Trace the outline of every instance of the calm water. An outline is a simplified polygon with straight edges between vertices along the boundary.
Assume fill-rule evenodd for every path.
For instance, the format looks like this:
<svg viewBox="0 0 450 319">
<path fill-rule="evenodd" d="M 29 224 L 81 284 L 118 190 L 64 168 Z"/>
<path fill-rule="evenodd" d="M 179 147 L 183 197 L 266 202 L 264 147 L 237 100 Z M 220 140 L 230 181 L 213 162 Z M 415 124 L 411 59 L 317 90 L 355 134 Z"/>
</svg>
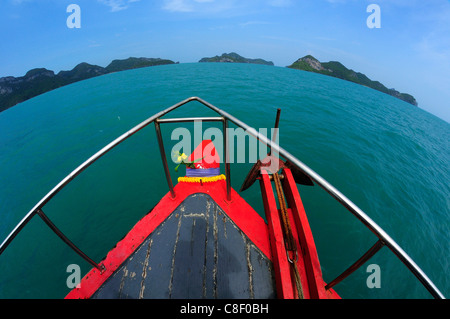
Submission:
<svg viewBox="0 0 450 319">
<path fill-rule="evenodd" d="M 198 96 L 236 116 L 254 128 L 269 128 L 273 126 L 276 109 L 281 108 L 280 145 L 308 165 L 345 194 L 391 235 L 429 276 L 446 296 L 450 295 L 449 263 L 450 221 L 450 125 L 418 108 L 379 92 L 341 80 L 286 68 L 239 64 L 203 64 L 198 63 L 153 67 L 111 74 L 81 82 L 44 94 L 0 113 L 0 242 L 30 209 L 68 173 L 109 142 L 153 114 L 190 96 Z M 153 126 L 151 125 L 111 151 L 84 172 L 44 207 L 44 211 L 61 230 L 95 260 L 100 261 L 137 221 L 150 210 L 167 191 Z M 84 274 L 91 267 L 69 249 L 36 216 L 0 257 L 0 298 L 63 298 L 69 290 L 66 285 L 68 264 L 79 264 Z M 325 280 L 330 282 L 376 242 L 376 237 L 349 213 L 318 187 L 299 186 L 316 242 Z M 428 293 L 386 247 L 375 257 L 334 289 L 344 298 L 428 298 Z M 366 282 L 368 264 L 378 264 L 381 270 L 381 288 L 368 289 Z M 232 165 L 232 186 L 238 190 L 252 163 Z M 209 116 L 214 114 L 198 103 L 177 110 L 177 115 Z M 255 185 L 241 195 L 262 214 L 263 209 L 259 193 L 259 187 Z M 170 132 L 175 126 L 163 126 L 168 151 L 177 141 L 170 140 Z"/>
</svg>

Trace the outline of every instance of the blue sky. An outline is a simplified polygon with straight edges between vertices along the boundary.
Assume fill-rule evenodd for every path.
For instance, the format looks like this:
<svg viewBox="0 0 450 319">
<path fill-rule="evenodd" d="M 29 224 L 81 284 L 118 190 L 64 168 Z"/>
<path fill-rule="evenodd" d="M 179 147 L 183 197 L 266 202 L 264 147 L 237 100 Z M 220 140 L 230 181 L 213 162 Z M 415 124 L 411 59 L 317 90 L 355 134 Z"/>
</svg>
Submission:
<svg viewBox="0 0 450 319">
<path fill-rule="evenodd" d="M 323 62 L 333 60 L 342 62 L 347 67 L 363 73 L 373 80 L 377 80 L 389 87 L 414 95 L 423 109 L 450 122 L 450 0 L 444 0 L 197 0 L 0 0 L 0 29 L 2 33 L 0 56 L 0 76 L 23 76 L 30 68 L 43 67 L 54 71 L 69 70 L 79 63 L 84 62 L 105 66 L 113 59 L 135 56 L 167 58 L 181 63 L 196 62 L 201 58 L 234 51 L 246 57 L 270 60 L 282 67 L 289 65 L 299 58 L 311 54 Z M 69 4 L 78 4 L 81 9 L 81 29 L 69 29 L 66 22 L 68 15 L 66 9 Z M 377 4 L 381 10 L 381 28 L 368 29 L 366 21 L 370 14 L 366 11 L 368 4 Z"/>
</svg>

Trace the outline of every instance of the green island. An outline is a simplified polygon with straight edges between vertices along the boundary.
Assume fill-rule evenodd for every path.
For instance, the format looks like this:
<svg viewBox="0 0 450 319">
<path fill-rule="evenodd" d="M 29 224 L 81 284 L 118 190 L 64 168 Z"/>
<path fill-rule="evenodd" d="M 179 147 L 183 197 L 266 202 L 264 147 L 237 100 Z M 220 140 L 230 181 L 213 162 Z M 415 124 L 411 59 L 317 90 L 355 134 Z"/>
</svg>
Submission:
<svg viewBox="0 0 450 319">
<path fill-rule="evenodd" d="M 208 57 L 203 58 L 198 62 L 215 62 L 236 63 L 246 63 L 257 64 L 268 65 L 272 66 L 275 64 L 271 61 L 267 61 L 259 58 L 255 59 L 251 59 L 243 57 L 236 53 L 232 52 L 230 53 L 224 53 L 220 56 L 216 56 L 208 58 Z"/>
<path fill-rule="evenodd" d="M 0 78 L 0 112 L 5 110 L 17 104 L 36 96 L 60 87 L 76 82 L 105 74 L 127 70 L 158 65 L 171 64 L 175 64 L 175 62 L 166 59 L 154 58 L 139 58 L 132 57 L 122 60 L 113 60 L 106 68 L 96 65 L 89 64 L 84 62 L 79 64 L 69 71 L 61 71 L 56 74 L 52 71 L 44 68 L 38 68 L 30 70 L 23 77 L 17 77 L 9 76 Z"/>
<path fill-rule="evenodd" d="M 129 57 L 131 58 L 120 60 L 113 60 L 109 65 L 105 67 L 89 64 L 84 62 L 79 64 L 69 71 L 61 71 L 56 74 L 52 71 L 44 68 L 38 68 L 28 71 L 25 76 L 19 77 L 8 76 L 0 78 L 0 112 L 31 98 L 57 88 L 79 81 L 110 73 L 139 68 L 159 65 L 174 64 L 179 63 L 166 59 L 141 57 L 141 58 Z M 366 86 L 398 98 L 411 104 L 417 106 L 417 102 L 413 96 L 409 94 L 399 92 L 394 89 L 389 89 L 379 82 L 370 80 L 366 75 L 347 68 L 339 62 L 333 61 L 323 63 L 318 61 L 311 54 L 299 59 L 287 67 L 294 69 L 317 73 L 342 79 Z M 264 60 L 259 58 L 255 59 L 251 59 L 243 57 L 236 53 L 232 52 L 230 53 L 224 53 L 220 56 L 208 57 L 202 58 L 199 62 L 247 63 L 274 66 L 273 62 Z"/>
<path fill-rule="evenodd" d="M 398 98 L 415 106 L 419 105 L 412 95 L 405 93 L 401 93 L 394 89 L 389 89 L 379 82 L 370 80 L 367 76 L 359 72 L 356 72 L 347 68 L 339 62 L 333 61 L 321 63 L 311 55 L 308 55 L 299 59 L 289 66 L 287 67 L 289 68 L 307 71 L 321 74 L 338 78 L 366 86 L 371 88 Z"/>
</svg>

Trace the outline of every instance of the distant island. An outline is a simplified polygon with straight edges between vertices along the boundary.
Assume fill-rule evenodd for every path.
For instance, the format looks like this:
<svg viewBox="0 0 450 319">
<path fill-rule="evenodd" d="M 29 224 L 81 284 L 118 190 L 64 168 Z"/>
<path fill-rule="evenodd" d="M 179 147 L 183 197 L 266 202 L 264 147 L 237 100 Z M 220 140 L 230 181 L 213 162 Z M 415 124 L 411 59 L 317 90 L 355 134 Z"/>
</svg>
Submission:
<svg viewBox="0 0 450 319">
<path fill-rule="evenodd" d="M 232 52 L 230 53 L 224 53 L 220 56 L 210 57 L 211 58 L 206 57 L 201 59 L 199 62 L 215 62 L 236 63 L 249 63 L 254 64 L 269 65 L 273 66 L 275 64 L 271 61 L 267 61 L 259 58 L 257 59 L 251 59 L 243 57 L 236 53 Z"/>
<path fill-rule="evenodd" d="M 347 68 L 339 62 L 333 61 L 322 63 L 312 56 L 308 55 L 299 59 L 289 66 L 288 68 L 296 69 L 318 73 L 338 78 L 349 81 L 372 88 L 400 99 L 413 105 L 418 106 L 417 102 L 413 96 L 405 93 L 401 93 L 394 89 L 389 89 L 379 82 L 370 80 L 367 76 L 359 72 L 356 72 Z"/>
<path fill-rule="evenodd" d="M 89 64 L 84 62 L 79 64 L 69 71 L 61 71 L 56 74 L 52 71 L 44 68 L 38 68 L 28 71 L 25 76 L 19 77 L 8 76 L 0 78 L 0 112 L 31 98 L 57 88 L 79 81 L 106 74 L 126 70 L 159 65 L 174 64 L 176 63 L 168 59 L 152 58 L 142 58 L 129 57 L 131 58 L 120 60 L 113 60 L 108 66 L 104 67 Z M 339 62 L 333 61 L 321 63 L 310 54 L 292 63 L 288 68 L 296 69 L 318 73 L 339 78 L 372 88 L 400 99 L 418 107 L 417 102 L 413 96 L 405 93 L 401 93 L 394 89 L 389 89 L 379 82 L 370 80 L 366 75 L 347 68 Z M 199 62 L 249 63 L 274 66 L 273 62 L 264 60 L 259 58 L 255 59 L 251 59 L 243 57 L 236 53 L 224 53 L 220 56 L 202 58 Z"/>
<path fill-rule="evenodd" d="M 155 58 L 139 58 L 132 57 L 122 60 L 114 60 L 105 68 L 96 65 L 92 65 L 84 62 L 79 64 L 69 71 L 61 71 L 56 74 L 52 71 L 44 68 L 38 68 L 30 70 L 23 77 L 17 77 L 9 76 L 0 78 L 0 112 L 5 110 L 19 103 L 46 92 L 75 82 L 106 74 L 126 70 L 152 66 L 176 63 L 170 60 Z"/>
</svg>

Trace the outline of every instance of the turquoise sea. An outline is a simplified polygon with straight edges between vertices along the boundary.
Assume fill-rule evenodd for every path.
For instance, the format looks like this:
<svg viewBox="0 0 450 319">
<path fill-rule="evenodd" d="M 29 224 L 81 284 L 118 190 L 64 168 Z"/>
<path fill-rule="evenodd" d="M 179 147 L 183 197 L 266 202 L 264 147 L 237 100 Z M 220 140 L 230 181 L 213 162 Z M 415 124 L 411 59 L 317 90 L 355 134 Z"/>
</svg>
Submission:
<svg viewBox="0 0 450 319">
<path fill-rule="evenodd" d="M 0 241 L 2 241 L 27 212 L 64 177 L 102 147 L 155 113 L 191 96 L 198 96 L 230 113 L 256 129 L 273 127 L 277 107 L 281 108 L 280 145 L 313 169 L 353 201 L 389 234 L 419 265 L 446 297 L 450 296 L 450 143 L 450 124 L 418 108 L 380 92 L 342 80 L 287 68 L 244 64 L 195 63 L 152 67 L 110 74 L 76 83 L 41 95 L 0 113 Z M 154 127 L 150 125 L 104 156 L 80 175 L 44 207 L 44 211 L 61 230 L 94 260 L 100 261 L 137 221 L 149 211 L 168 190 L 163 173 Z M 0 298 L 63 298 L 69 291 L 66 284 L 68 264 L 79 264 L 84 275 L 91 267 L 71 250 L 36 216 L 22 231 L 0 257 Z M 325 280 L 330 282 L 376 242 L 376 237 L 355 218 L 317 186 L 299 186 L 314 236 Z M 429 294 L 401 262 L 385 246 L 374 258 L 334 289 L 344 298 L 430 298 Z M 231 185 L 238 190 L 252 163 L 232 165 Z M 259 213 L 264 214 L 257 184 L 241 194 Z M 197 103 L 176 110 L 177 115 L 208 116 L 214 113 Z M 371 288 L 367 286 L 368 264 L 379 264 L 381 288 Z M 177 141 L 170 140 L 170 132 L 175 126 L 162 126 L 168 151 Z M 181 175 L 172 170 L 173 178 Z"/>
</svg>

